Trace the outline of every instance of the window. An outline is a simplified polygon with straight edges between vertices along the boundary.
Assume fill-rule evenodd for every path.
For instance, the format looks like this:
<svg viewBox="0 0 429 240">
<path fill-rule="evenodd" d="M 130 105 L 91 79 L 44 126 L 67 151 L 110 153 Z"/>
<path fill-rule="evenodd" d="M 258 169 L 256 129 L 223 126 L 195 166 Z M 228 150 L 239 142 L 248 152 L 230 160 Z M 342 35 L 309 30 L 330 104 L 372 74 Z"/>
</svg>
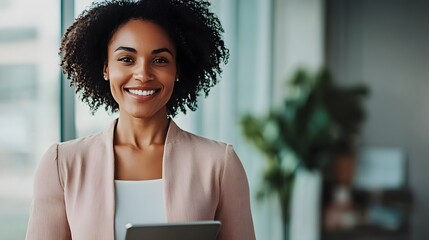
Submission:
<svg viewBox="0 0 429 240">
<path fill-rule="evenodd" d="M 52 144 L 59 141 L 59 84 L 58 51 L 60 34 L 59 5 L 59 1 L 51 0 L 0 0 L 0 142 L 0 239 L 17 240 L 24 239 L 28 220 L 29 208 L 32 195 L 33 175 L 37 164 L 46 149 Z"/>
</svg>

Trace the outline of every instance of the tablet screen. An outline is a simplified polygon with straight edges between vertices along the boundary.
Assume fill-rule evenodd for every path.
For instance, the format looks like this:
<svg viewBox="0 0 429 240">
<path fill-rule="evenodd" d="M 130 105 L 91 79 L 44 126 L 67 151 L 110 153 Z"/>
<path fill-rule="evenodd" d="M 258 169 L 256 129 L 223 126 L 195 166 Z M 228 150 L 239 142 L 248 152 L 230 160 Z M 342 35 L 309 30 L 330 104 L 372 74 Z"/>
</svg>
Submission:
<svg viewBox="0 0 429 240">
<path fill-rule="evenodd" d="M 215 240 L 221 225 L 220 221 L 197 221 L 195 222 L 183 222 L 171 223 L 149 224 L 127 224 L 126 236 L 125 240 L 184 240 L 182 239 L 191 240 Z"/>
</svg>

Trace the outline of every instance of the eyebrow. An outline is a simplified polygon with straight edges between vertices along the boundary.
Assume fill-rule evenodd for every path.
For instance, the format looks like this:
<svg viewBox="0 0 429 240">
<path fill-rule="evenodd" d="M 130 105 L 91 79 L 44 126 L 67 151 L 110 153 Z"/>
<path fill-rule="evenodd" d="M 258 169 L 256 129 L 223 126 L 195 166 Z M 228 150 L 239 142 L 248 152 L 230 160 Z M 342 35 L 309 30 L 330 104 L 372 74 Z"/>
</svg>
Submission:
<svg viewBox="0 0 429 240">
<path fill-rule="evenodd" d="M 135 53 L 137 53 L 137 50 L 133 48 L 129 47 L 121 46 L 117 48 L 114 52 L 122 50 L 125 51 Z"/>
<path fill-rule="evenodd" d="M 137 53 L 137 50 L 131 47 L 130 47 L 121 46 L 117 48 L 114 52 L 122 50 L 125 51 L 135 53 Z M 156 49 L 152 51 L 152 54 L 158 54 L 163 52 L 167 52 L 171 55 L 174 56 L 172 52 L 167 48 L 159 48 L 161 49 Z"/>
<path fill-rule="evenodd" d="M 174 56 L 172 52 L 167 48 L 159 48 L 161 49 L 156 49 L 152 51 L 152 54 L 156 54 L 164 52 L 168 52 L 170 55 Z"/>
</svg>

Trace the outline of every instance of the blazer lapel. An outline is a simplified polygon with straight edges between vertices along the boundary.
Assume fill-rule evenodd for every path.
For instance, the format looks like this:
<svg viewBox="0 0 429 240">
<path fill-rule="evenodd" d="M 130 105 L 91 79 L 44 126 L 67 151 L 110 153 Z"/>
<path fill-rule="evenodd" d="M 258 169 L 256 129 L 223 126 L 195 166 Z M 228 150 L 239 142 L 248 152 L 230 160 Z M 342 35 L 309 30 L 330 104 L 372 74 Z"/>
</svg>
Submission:
<svg viewBox="0 0 429 240">
<path fill-rule="evenodd" d="M 181 130 L 175 123 L 172 119 L 170 122 L 165 142 L 164 148 L 163 159 L 163 163 L 162 174 L 164 182 L 163 188 L 164 194 L 164 204 L 167 222 L 171 222 L 174 221 L 174 215 L 171 203 L 175 200 L 173 198 L 172 193 L 175 187 L 174 171 L 174 167 L 171 167 L 172 163 L 177 159 L 174 158 L 175 154 L 174 153 L 176 149 L 174 148 L 175 144 L 174 143 L 178 140 L 178 136 Z"/>
</svg>

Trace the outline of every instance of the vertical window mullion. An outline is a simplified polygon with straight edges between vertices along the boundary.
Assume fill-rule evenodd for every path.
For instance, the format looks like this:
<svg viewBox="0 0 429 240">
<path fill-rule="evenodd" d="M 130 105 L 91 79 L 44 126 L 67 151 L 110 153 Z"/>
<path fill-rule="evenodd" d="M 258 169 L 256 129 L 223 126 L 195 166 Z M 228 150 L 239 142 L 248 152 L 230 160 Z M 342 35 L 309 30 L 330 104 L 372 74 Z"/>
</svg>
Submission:
<svg viewBox="0 0 429 240">
<path fill-rule="evenodd" d="M 60 74 L 60 140 L 64 141 L 76 138 L 75 110 L 75 99 L 74 88 L 70 87 L 64 74 Z M 73 22 L 74 20 L 74 1 L 66 0 L 61 0 L 61 35 L 62 37 L 66 30 Z"/>
</svg>

